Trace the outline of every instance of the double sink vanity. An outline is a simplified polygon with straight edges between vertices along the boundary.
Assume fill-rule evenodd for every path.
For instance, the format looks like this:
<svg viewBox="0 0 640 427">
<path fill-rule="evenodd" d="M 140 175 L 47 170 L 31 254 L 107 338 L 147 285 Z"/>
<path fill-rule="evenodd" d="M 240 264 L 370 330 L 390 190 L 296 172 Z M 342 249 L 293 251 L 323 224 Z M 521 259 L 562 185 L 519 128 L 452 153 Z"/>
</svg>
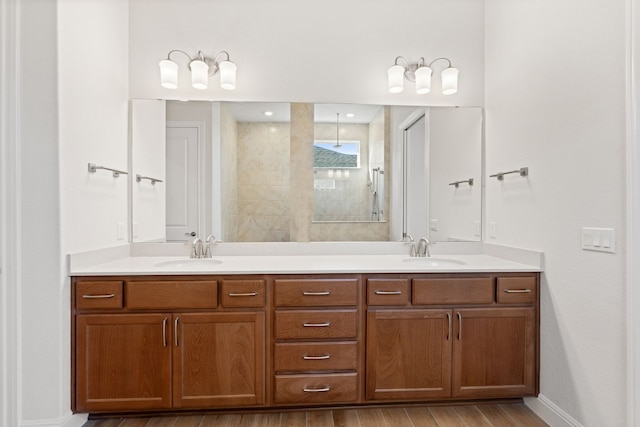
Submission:
<svg viewBox="0 0 640 427">
<path fill-rule="evenodd" d="M 495 248 L 478 242 L 474 250 L 463 254 L 434 253 L 431 257 L 409 257 L 399 243 L 389 253 L 343 254 L 327 246 L 318 254 L 299 250 L 309 243 L 289 243 L 290 252 L 259 249 L 246 255 L 216 255 L 212 258 L 191 259 L 187 256 L 151 256 L 131 253 L 102 262 L 77 261 L 71 255 L 72 311 L 72 410 L 97 414 L 279 408 L 518 398 L 537 395 L 539 370 L 539 297 L 541 254 L 507 248 Z"/>
</svg>

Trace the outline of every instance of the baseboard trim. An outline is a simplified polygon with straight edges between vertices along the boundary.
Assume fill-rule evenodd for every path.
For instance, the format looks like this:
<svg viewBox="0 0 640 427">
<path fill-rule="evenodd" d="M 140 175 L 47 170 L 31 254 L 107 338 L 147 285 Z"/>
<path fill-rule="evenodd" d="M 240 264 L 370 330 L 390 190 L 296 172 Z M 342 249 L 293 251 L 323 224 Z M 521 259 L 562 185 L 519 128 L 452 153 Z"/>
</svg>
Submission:
<svg viewBox="0 0 640 427">
<path fill-rule="evenodd" d="M 548 424 L 553 427 L 584 427 L 581 423 L 576 420 L 550 400 L 544 395 L 540 394 L 537 398 L 525 398 L 524 401 L 526 405 Z"/>
<path fill-rule="evenodd" d="M 82 427 L 86 423 L 87 419 L 87 414 L 69 414 L 68 416 L 57 419 L 31 420 L 27 421 L 23 421 L 20 425 L 22 427 Z"/>
</svg>

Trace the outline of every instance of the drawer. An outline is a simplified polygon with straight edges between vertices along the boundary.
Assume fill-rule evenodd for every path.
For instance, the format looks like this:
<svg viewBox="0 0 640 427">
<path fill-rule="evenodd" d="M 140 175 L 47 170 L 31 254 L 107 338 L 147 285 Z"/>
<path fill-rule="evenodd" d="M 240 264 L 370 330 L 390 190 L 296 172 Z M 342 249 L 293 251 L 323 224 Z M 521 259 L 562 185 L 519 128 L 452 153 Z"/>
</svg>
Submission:
<svg viewBox="0 0 640 427">
<path fill-rule="evenodd" d="M 295 375 L 275 375 L 275 403 L 279 404 L 312 403 L 327 404 L 325 403 L 354 402 L 358 400 L 358 390 L 357 392 L 358 377 L 358 373 L 343 373 L 337 374 Z"/>
<path fill-rule="evenodd" d="M 357 298 L 358 278 L 340 278 L 336 279 L 275 279 L 275 306 L 353 306 L 357 304 Z"/>
<path fill-rule="evenodd" d="M 431 279 L 413 279 L 413 303 L 417 305 L 444 304 L 490 304 L 494 302 L 494 278 L 489 277 L 485 278 L 453 278 Z"/>
<path fill-rule="evenodd" d="M 536 278 L 532 276 L 528 276 L 526 277 L 498 277 L 497 282 L 497 302 L 505 304 L 514 303 L 533 303 L 537 299 L 536 290 Z"/>
<path fill-rule="evenodd" d="M 274 363 L 275 371 L 310 371 L 333 370 L 355 370 L 357 367 L 357 343 L 353 341 L 351 342 L 331 342 L 309 343 L 275 343 Z"/>
<path fill-rule="evenodd" d="M 221 283 L 221 293 L 220 298 L 221 306 L 226 308 L 239 307 L 265 307 L 265 284 L 264 280 L 223 280 Z"/>
<path fill-rule="evenodd" d="M 357 317 L 356 310 L 297 310 L 293 311 L 275 311 L 275 339 L 318 339 L 341 338 L 355 338 L 357 329 Z"/>
<path fill-rule="evenodd" d="M 372 306 L 385 305 L 404 306 L 410 304 L 410 296 L 409 292 L 410 288 L 410 284 L 409 279 L 367 279 L 367 304 Z"/>
<path fill-rule="evenodd" d="M 126 283 L 125 290 L 125 304 L 127 308 L 134 309 L 207 309 L 217 307 L 217 281 L 185 281 L 131 281 Z"/>
<path fill-rule="evenodd" d="M 119 280 L 107 281 L 82 281 L 78 280 L 75 285 L 75 303 L 77 309 L 121 309 L 123 306 L 123 281 Z"/>
</svg>

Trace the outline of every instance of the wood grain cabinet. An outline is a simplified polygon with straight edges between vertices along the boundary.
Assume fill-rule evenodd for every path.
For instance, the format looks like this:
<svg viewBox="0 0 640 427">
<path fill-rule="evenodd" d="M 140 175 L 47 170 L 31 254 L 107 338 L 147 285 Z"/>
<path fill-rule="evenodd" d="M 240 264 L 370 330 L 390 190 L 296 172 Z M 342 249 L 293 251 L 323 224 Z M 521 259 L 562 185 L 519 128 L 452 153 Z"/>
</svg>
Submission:
<svg viewBox="0 0 640 427">
<path fill-rule="evenodd" d="M 457 398 L 498 398 L 532 396 L 538 393 L 538 275 L 534 273 L 515 275 L 484 275 L 477 277 L 466 275 L 417 275 L 402 277 L 371 277 L 367 279 L 367 302 L 366 398 L 371 401 L 392 400 L 405 401 L 452 397 Z"/>
<path fill-rule="evenodd" d="M 359 276 L 345 277 L 315 277 L 277 278 L 274 282 L 274 385 L 273 400 L 276 405 L 284 405 L 353 403 L 359 401 L 359 373 L 360 337 L 359 299 L 360 283 Z"/>
<path fill-rule="evenodd" d="M 77 412 L 112 413 L 189 411 L 201 409 L 376 404 L 384 402 L 403 402 L 490 399 L 535 396 L 539 388 L 539 273 L 452 273 L 173 276 L 72 277 L 72 411 Z"/>
<path fill-rule="evenodd" d="M 73 387 L 75 391 L 74 410 L 80 412 L 147 411 L 151 410 L 264 405 L 265 356 L 266 334 L 264 305 L 257 304 L 253 297 L 264 294 L 264 281 L 185 280 L 165 279 L 123 279 L 115 289 L 105 289 L 105 282 L 88 279 L 74 279 L 75 298 Z M 223 302 L 228 295 L 218 298 L 219 288 L 231 294 L 243 294 L 240 298 L 249 308 L 234 300 L 234 311 L 227 311 L 217 306 L 220 298 Z M 114 299 L 120 301 L 119 307 L 114 307 Z"/>
</svg>

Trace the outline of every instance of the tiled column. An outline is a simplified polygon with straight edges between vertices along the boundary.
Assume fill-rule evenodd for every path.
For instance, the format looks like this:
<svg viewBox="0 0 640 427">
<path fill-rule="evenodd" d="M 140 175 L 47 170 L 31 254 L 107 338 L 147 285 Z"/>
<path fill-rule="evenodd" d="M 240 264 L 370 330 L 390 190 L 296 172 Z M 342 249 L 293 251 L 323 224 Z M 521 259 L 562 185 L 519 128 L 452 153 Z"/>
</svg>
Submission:
<svg viewBox="0 0 640 427">
<path fill-rule="evenodd" d="M 313 215 L 313 151 L 314 129 L 314 105 L 305 103 L 291 103 L 291 123 L 290 180 L 291 222 L 291 241 L 306 242 L 310 240 L 309 233 Z"/>
</svg>

